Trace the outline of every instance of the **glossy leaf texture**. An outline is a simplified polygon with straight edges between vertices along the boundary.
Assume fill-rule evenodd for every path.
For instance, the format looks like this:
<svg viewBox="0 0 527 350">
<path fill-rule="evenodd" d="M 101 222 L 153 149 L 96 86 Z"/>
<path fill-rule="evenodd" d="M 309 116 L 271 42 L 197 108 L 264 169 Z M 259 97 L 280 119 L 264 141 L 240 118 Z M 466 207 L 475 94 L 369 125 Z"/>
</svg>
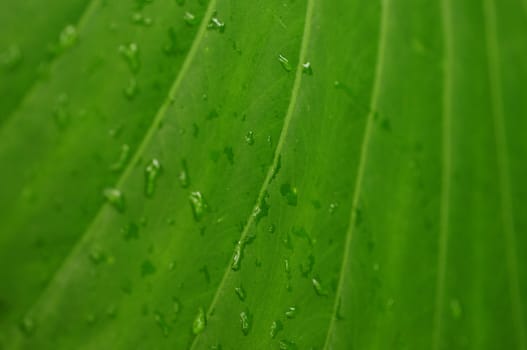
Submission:
<svg viewBox="0 0 527 350">
<path fill-rule="evenodd" d="M 389 0 L 367 1 L 273 0 L 228 1 L 170 0 L 102 1 L 55 2 L 49 9 L 51 21 L 13 31 L 2 24 L 0 49 L 8 53 L 19 46 L 25 60 L 6 66 L 0 87 L 13 92 L 1 96 L 0 153 L 0 349 L 19 349 L 527 349 L 527 215 L 527 145 L 524 134 L 527 129 L 527 4 L 519 0 Z M 9 7 L 9 22 L 31 21 L 21 6 Z M 46 56 L 43 41 L 58 40 L 52 55 Z M 39 61 L 48 67 L 46 75 L 37 75 L 34 69 Z M 28 2 L 34 11 L 46 5 Z"/>
</svg>

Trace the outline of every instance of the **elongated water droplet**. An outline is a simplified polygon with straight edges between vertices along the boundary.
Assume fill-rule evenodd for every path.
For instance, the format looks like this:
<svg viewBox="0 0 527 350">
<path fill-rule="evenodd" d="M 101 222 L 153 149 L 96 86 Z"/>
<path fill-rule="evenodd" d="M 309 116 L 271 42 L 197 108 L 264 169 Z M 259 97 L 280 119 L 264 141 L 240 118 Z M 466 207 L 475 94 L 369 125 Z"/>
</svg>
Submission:
<svg viewBox="0 0 527 350">
<path fill-rule="evenodd" d="M 237 271 L 240 269 L 241 265 L 241 261 L 243 257 L 243 252 L 245 245 L 245 241 L 241 240 L 236 244 L 234 253 L 231 266 L 232 270 Z"/>
<path fill-rule="evenodd" d="M 281 321 L 280 320 L 276 320 L 272 322 L 270 329 L 270 335 L 273 340 L 277 335 L 283 328 L 283 325 Z"/>
<path fill-rule="evenodd" d="M 322 287 L 321 283 L 318 279 L 314 277 L 311 281 L 316 294 L 319 296 L 327 296 L 328 294 L 326 290 Z"/>
<path fill-rule="evenodd" d="M 302 71 L 303 73 L 311 76 L 313 73 L 312 67 L 310 62 L 304 62 L 306 63 L 302 64 Z"/>
<path fill-rule="evenodd" d="M 178 178 L 180 185 L 182 188 L 186 188 L 189 186 L 190 182 L 190 180 L 188 174 L 187 164 L 185 160 L 182 160 L 181 163 L 181 170 L 178 176 Z"/>
<path fill-rule="evenodd" d="M 71 47 L 76 44 L 76 43 L 78 39 L 78 33 L 76 28 L 72 25 L 69 25 L 64 28 L 60 34 L 59 39 L 59 44 L 61 48 L 63 50 Z"/>
<path fill-rule="evenodd" d="M 205 329 L 206 325 L 206 317 L 204 309 L 200 307 L 196 316 L 193 323 L 192 328 L 193 333 L 196 335 L 200 333 Z"/>
<path fill-rule="evenodd" d="M 146 17 L 142 14 L 138 12 L 132 15 L 132 22 L 137 25 L 146 26 L 151 26 L 153 22 L 152 18 Z"/>
<path fill-rule="evenodd" d="M 125 144 L 124 143 L 121 147 L 121 151 L 118 160 L 112 165 L 110 169 L 115 172 L 119 172 L 120 171 L 124 168 L 128 161 L 130 154 L 130 149 L 129 145 Z"/>
<path fill-rule="evenodd" d="M 69 123 L 70 119 L 69 102 L 69 98 L 67 94 L 63 93 L 63 94 L 59 95 L 56 102 L 54 109 L 54 117 L 56 124 L 60 129 L 64 129 Z"/>
<path fill-rule="evenodd" d="M 124 89 L 123 91 L 125 96 L 128 100 L 133 100 L 137 94 L 138 92 L 137 82 L 135 78 L 131 77 L 133 78 L 130 78 L 127 85 Z"/>
<path fill-rule="evenodd" d="M 211 18 L 207 27 L 210 30 L 216 30 L 221 33 L 223 33 L 225 30 L 225 23 L 218 18 L 216 13 L 215 13 L 212 18 Z"/>
<path fill-rule="evenodd" d="M 278 60 L 285 71 L 290 72 L 292 69 L 292 67 L 288 59 L 284 56 L 280 54 L 278 58 Z"/>
<path fill-rule="evenodd" d="M 190 193 L 189 198 L 194 218 L 196 221 L 200 221 L 208 208 L 208 205 L 203 195 L 199 191 L 195 191 Z"/>
<path fill-rule="evenodd" d="M 250 131 L 246 134 L 245 139 L 246 143 L 249 145 L 253 145 L 254 143 L 254 135 L 253 131 Z"/>
<path fill-rule="evenodd" d="M 139 48 L 137 44 L 132 42 L 128 44 L 119 46 L 119 51 L 121 55 L 127 63 L 131 72 L 136 73 L 140 70 L 141 66 L 139 55 Z"/>
<path fill-rule="evenodd" d="M 139 229 L 138 225 L 133 222 L 131 222 L 124 226 L 121 230 L 121 231 L 125 240 L 138 239 L 139 237 Z"/>
<path fill-rule="evenodd" d="M 147 197 L 152 197 L 155 191 L 156 187 L 157 178 L 158 178 L 161 172 L 161 166 L 160 161 L 154 158 L 150 162 L 145 169 L 145 193 Z"/>
<path fill-rule="evenodd" d="M 119 189 L 113 188 L 106 188 L 103 192 L 104 197 L 106 198 L 107 202 L 114 206 L 117 210 L 121 212 L 124 211 L 124 197 L 122 193 Z"/>
<path fill-rule="evenodd" d="M 197 19 L 195 15 L 189 12 L 185 12 L 184 16 L 184 20 L 189 26 L 193 26 L 197 23 Z"/>
<path fill-rule="evenodd" d="M 167 337 L 169 334 L 170 329 L 168 323 L 166 322 L 164 314 L 158 311 L 155 311 L 154 314 L 154 319 L 156 323 L 161 330 L 164 336 Z"/>
<path fill-rule="evenodd" d="M 241 329 L 244 335 L 248 335 L 250 331 L 251 325 L 251 316 L 248 311 L 243 311 L 240 313 L 240 317 Z"/>
<path fill-rule="evenodd" d="M 295 343 L 291 341 L 282 339 L 282 340 L 279 341 L 279 349 L 282 350 L 296 350 L 297 348 Z"/>
<path fill-rule="evenodd" d="M 241 301 L 244 301 L 246 297 L 246 294 L 244 289 L 243 286 L 239 285 L 241 286 L 235 288 L 235 292 L 238 297 Z"/>
<path fill-rule="evenodd" d="M 289 206 L 296 206 L 297 204 L 297 189 L 294 187 L 290 187 L 292 186 L 288 183 L 281 185 L 280 190 L 281 195 L 285 198 Z"/>
<path fill-rule="evenodd" d="M 295 306 L 291 306 L 286 310 L 285 314 L 287 318 L 292 319 L 296 317 L 297 310 Z"/>
<path fill-rule="evenodd" d="M 254 209 L 252 214 L 255 219 L 257 225 L 259 223 L 261 219 L 267 216 L 269 211 L 269 206 L 267 202 L 267 197 L 268 199 L 269 195 L 266 191 L 263 196 L 260 200 L 258 204 Z"/>
</svg>

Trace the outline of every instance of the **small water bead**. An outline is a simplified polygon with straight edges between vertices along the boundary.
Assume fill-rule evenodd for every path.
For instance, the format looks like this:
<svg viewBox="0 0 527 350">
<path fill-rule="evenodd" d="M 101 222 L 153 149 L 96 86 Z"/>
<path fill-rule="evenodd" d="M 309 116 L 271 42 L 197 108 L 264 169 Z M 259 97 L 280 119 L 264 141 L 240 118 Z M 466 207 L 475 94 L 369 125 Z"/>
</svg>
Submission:
<svg viewBox="0 0 527 350">
<path fill-rule="evenodd" d="M 122 170 L 126 165 L 129 159 L 130 155 L 130 146 L 127 144 L 122 144 L 120 154 L 118 160 L 110 167 L 111 171 L 118 172 Z"/>
<path fill-rule="evenodd" d="M 94 265 L 98 265 L 106 259 L 106 256 L 102 250 L 98 247 L 93 247 L 89 253 L 89 256 L 88 256 L 90 260 Z"/>
<path fill-rule="evenodd" d="M 76 28 L 72 25 L 69 25 L 64 28 L 60 34 L 59 38 L 59 42 L 60 48 L 64 50 L 65 49 L 69 48 L 76 44 L 78 40 L 78 33 Z"/>
<path fill-rule="evenodd" d="M 329 210 L 328 208 L 330 214 L 334 214 L 338 208 L 338 203 L 334 202 L 335 203 L 330 203 L 329 208 Z"/>
<path fill-rule="evenodd" d="M 217 15 L 218 14 L 214 14 L 212 18 L 211 18 L 207 27 L 210 30 L 216 30 L 220 33 L 223 33 L 225 30 L 225 23 L 218 18 Z"/>
<path fill-rule="evenodd" d="M 19 326 L 20 329 L 25 336 L 31 336 L 34 332 L 36 327 L 33 318 L 26 316 L 20 321 Z"/>
<path fill-rule="evenodd" d="M 164 314 L 158 311 L 155 311 L 154 314 L 154 319 L 159 328 L 161 329 L 164 336 L 167 337 L 169 334 L 170 329 L 168 324 L 165 320 L 165 318 Z"/>
<path fill-rule="evenodd" d="M 231 268 L 232 270 L 237 271 L 240 269 L 241 265 L 241 261 L 243 257 L 243 252 L 245 245 L 245 241 L 241 240 L 239 241 L 238 241 L 235 247 L 234 254 L 232 259 Z"/>
<path fill-rule="evenodd" d="M 150 162 L 145 169 L 145 193 L 147 197 L 152 197 L 155 191 L 156 187 L 157 178 L 158 178 L 161 172 L 161 166 L 160 161 L 154 158 Z"/>
<path fill-rule="evenodd" d="M 281 185 L 280 190 L 281 195 L 285 198 L 289 206 L 296 206 L 297 204 L 297 191 L 296 187 L 292 187 L 289 183 L 286 183 Z"/>
<path fill-rule="evenodd" d="M 208 204 L 207 204 L 205 199 L 201 192 L 197 191 L 195 191 L 190 193 L 189 198 L 193 214 L 194 219 L 199 222 L 202 218 L 208 208 Z"/>
<path fill-rule="evenodd" d="M 138 239 L 139 237 L 139 229 L 138 225 L 133 222 L 131 222 L 121 229 L 121 231 L 124 235 L 124 239 L 128 241 L 132 239 Z"/>
<path fill-rule="evenodd" d="M 124 89 L 123 92 L 125 96 L 128 100 L 133 100 L 137 94 L 138 92 L 138 88 L 136 79 L 132 77 L 133 78 L 130 78 L 127 85 Z"/>
<path fill-rule="evenodd" d="M 296 350 L 297 348 L 295 343 L 291 341 L 282 339 L 282 340 L 279 341 L 279 349 L 282 350 Z"/>
<path fill-rule="evenodd" d="M 292 69 L 292 67 L 289 61 L 286 57 L 281 54 L 280 54 L 278 58 L 278 60 L 285 71 L 290 72 Z"/>
<path fill-rule="evenodd" d="M 193 322 L 192 329 L 193 334 L 196 335 L 200 333 L 205 329 L 206 325 L 206 315 L 204 309 L 200 307 L 196 316 Z"/>
<path fill-rule="evenodd" d="M 251 325 L 251 316 L 248 311 L 242 311 L 240 314 L 240 320 L 242 333 L 245 335 L 248 335 L 250 331 Z"/>
<path fill-rule="evenodd" d="M 243 286 L 239 285 L 241 286 L 235 288 L 235 292 L 238 297 L 241 300 L 239 301 L 244 301 L 246 298 L 246 293 L 243 287 Z"/>
<path fill-rule="evenodd" d="M 69 109 L 69 96 L 64 93 L 59 95 L 56 101 L 54 109 L 54 116 L 55 122 L 59 129 L 64 129 L 69 123 L 71 116 Z"/>
<path fill-rule="evenodd" d="M 185 22 L 190 26 L 192 26 L 196 25 L 197 21 L 197 19 L 195 15 L 189 12 L 185 12 L 184 17 L 183 17 Z"/>
<path fill-rule="evenodd" d="M 296 317 L 297 310 L 295 306 L 291 306 L 286 310 L 285 314 L 287 318 L 292 319 Z"/>
<path fill-rule="evenodd" d="M 132 73 L 136 73 L 140 70 L 141 66 L 139 55 L 139 48 L 137 44 L 132 42 L 128 44 L 119 46 L 119 52 L 124 59 L 127 63 Z"/>
<path fill-rule="evenodd" d="M 270 208 L 267 202 L 267 197 L 268 199 L 269 195 L 266 191 L 263 196 L 260 200 L 258 204 L 254 209 L 252 215 L 255 219 L 257 225 L 259 223 L 261 219 L 268 216 L 269 208 Z"/>
<path fill-rule="evenodd" d="M 306 62 L 302 64 L 302 71 L 303 73 L 311 76 L 313 73 L 312 67 L 310 62 Z"/>
<path fill-rule="evenodd" d="M 311 279 L 312 283 L 314 289 L 316 294 L 319 296 L 326 296 L 328 295 L 327 291 L 323 288 L 321 282 L 315 277 Z"/>
<path fill-rule="evenodd" d="M 119 212 L 123 212 L 124 210 L 125 203 L 124 202 L 124 197 L 122 193 L 119 189 L 113 188 L 108 188 L 104 189 L 103 194 L 107 201 L 109 203 L 116 208 Z"/>
<path fill-rule="evenodd" d="M 245 136 L 245 140 L 248 145 L 253 145 L 254 143 L 254 135 L 253 131 L 249 131 Z"/>
<path fill-rule="evenodd" d="M 187 165 L 186 160 L 182 160 L 181 163 L 181 169 L 179 173 L 178 178 L 180 185 L 183 188 L 188 188 L 188 187 L 190 184 L 190 178 L 189 180 Z"/>
<path fill-rule="evenodd" d="M 8 47 L 4 51 L 0 53 L 0 65 L 3 66 L 8 69 L 13 69 L 20 64 L 23 58 L 21 50 L 19 46 L 15 45 L 12 45 Z"/>
<path fill-rule="evenodd" d="M 283 331 L 283 325 L 281 321 L 280 320 L 276 320 L 272 322 L 270 329 L 270 336 L 273 340 L 282 329 Z"/>
<path fill-rule="evenodd" d="M 153 22 L 152 18 L 146 17 L 142 14 L 138 12 L 137 12 L 132 15 L 132 22 L 137 25 L 147 26 L 151 26 Z"/>
</svg>

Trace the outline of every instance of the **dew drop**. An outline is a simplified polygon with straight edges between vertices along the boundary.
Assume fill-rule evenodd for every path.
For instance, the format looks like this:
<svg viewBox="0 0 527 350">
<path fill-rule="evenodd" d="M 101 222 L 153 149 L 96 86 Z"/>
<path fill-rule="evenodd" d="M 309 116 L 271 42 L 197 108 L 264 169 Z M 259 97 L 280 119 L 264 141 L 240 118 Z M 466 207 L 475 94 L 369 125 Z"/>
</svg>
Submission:
<svg viewBox="0 0 527 350">
<path fill-rule="evenodd" d="M 128 241 L 132 239 L 138 239 L 139 237 L 139 229 L 138 225 L 133 222 L 131 222 L 124 226 L 121 230 L 122 234 L 123 232 L 124 238 L 127 242 Z"/>
<path fill-rule="evenodd" d="M 98 265 L 105 260 L 106 257 L 103 251 L 98 247 L 93 247 L 89 253 L 89 258 L 91 262 L 95 265 Z"/>
<path fill-rule="evenodd" d="M 60 34 L 59 38 L 59 42 L 60 48 L 64 50 L 65 49 L 69 48 L 76 44 L 78 40 L 78 33 L 76 28 L 72 25 L 69 25 L 64 28 Z"/>
<path fill-rule="evenodd" d="M 269 197 L 268 193 L 266 192 L 260 200 L 258 204 L 254 209 L 252 214 L 256 221 L 256 224 L 258 224 L 262 218 L 268 216 L 269 208 L 269 206 L 267 202 L 267 198 Z"/>
<path fill-rule="evenodd" d="M 329 208 L 329 210 L 328 208 L 330 214 L 334 214 L 338 208 L 338 203 L 334 202 L 332 203 L 330 203 Z"/>
<path fill-rule="evenodd" d="M 124 197 L 122 193 L 119 189 L 113 188 L 108 188 L 104 189 L 103 194 L 107 201 L 109 203 L 120 212 L 124 211 L 125 202 L 124 204 Z"/>
<path fill-rule="evenodd" d="M 279 341 L 279 349 L 282 350 L 292 350 L 297 349 L 296 345 L 294 342 L 287 340 L 282 339 L 282 340 Z"/>
<path fill-rule="evenodd" d="M 152 18 L 146 17 L 142 14 L 138 12 L 137 12 L 132 15 L 132 22 L 137 25 L 144 26 L 151 26 L 153 22 Z"/>
<path fill-rule="evenodd" d="M 223 33 L 225 30 L 225 23 L 218 18 L 216 13 L 215 13 L 212 18 L 211 18 L 207 27 L 210 30 L 216 30 L 220 33 Z"/>
<path fill-rule="evenodd" d="M 196 334 L 202 333 L 206 326 L 206 316 L 203 308 L 200 307 L 196 316 L 193 322 L 192 328 L 193 334 L 198 335 Z"/>
<path fill-rule="evenodd" d="M 197 22 L 197 19 L 195 15 L 189 12 L 185 12 L 184 17 L 183 17 L 185 22 L 190 26 L 194 26 Z"/>
<path fill-rule="evenodd" d="M 245 242 L 243 240 L 239 240 L 241 241 L 238 241 L 235 247 L 234 254 L 232 260 L 231 269 L 235 271 L 237 271 L 240 269 L 243 256 L 243 251 L 245 246 Z"/>
<path fill-rule="evenodd" d="M 270 336 L 273 340 L 276 337 L 279 332 L 283 329 L 283 325 L 281 321 L 280 320 L 276 320 L 272 322 L 270 329 Z"/>
<path fill-rule="evenodd" d="M 127 63 L 131 72 L 136 73 L 140 70 L 141 66 L 139 55 L 139 48 L 137 44 L 132 42 L 128 44 L 119 46 L 119 52 L 124 59 Z"/>
<path fill-rule="evenodd" d="M 302 71 L 303 73 L 311 76 L 313 73 L 312 67 L 310 62 L 304 62 L 306 63 L 302 64 Z"/>
<path fill-rule="evenodd" d="M 2 52 L 0 54 L 0 65 L 3 66 L 8 69 L 11 70 L 15 68 L 19 65 L 23 58 L 21 50 L 18 45 L 11 45 L 6 49 Z"/>
<path fill-rule="evenodd" d="M 239 285 L 241 286 L 235 288 L 235 292 L 238 297 L 241 300 L 239 301 L 244 301 L 246 298 L 246 293 L 243 287 L 243 286 Z"/>
<path fill-rule="evenodd" d="M 254 135 L 253 131 L 249 131 L 245 136 L 245 140 L 248 145 L 253 145 L 254 143 Z"/>
<path fill-rule="evenodd" d="M 124 89 L 123 92 L 125 96 L 128 100 L 133 100 L 137 94 L 138 92 L 138 88 L 136 79 L 132 77 L 133 78 L 130 78 L 127 85 Z"/>
<path fill-rule="evenodd" d="M 293 187 L 288 183 L 281 185 L 280 190 L 281 195 L 285 198 L 289 206 L 296 206 L 297 204 L 297 188 Z"/>
<path fill-rule="evenodd" d="M 242 311 L 240 314 L 240 318 L 241 328 L 242 332 L 245 336 L 249 334 L 251 326 L 251 316 L 248 311 Z"/>
<path fill-rule="evenodd" d="M 285 314 L 287 318 L 292 319 L 296 317 L 297 310 L 295 306 L 291 306 L 286 310 Z"/>
<path fill-rule="evenodd" d="M 164 314 L 158 311 L 154 312 L 154 319 L 156 323 L 161 330 L 164 336 L 166 337 L 169 335 L 169 331 L 170 329 L 165 319 L 165 318 Z"/>
<path fill-rule="evenodd" d="M 280 54 L 278 58 L 278 60 L 285 71 L 290 72 L 292 69 L 292 67 L 288 59 L 284 56 Z"/>
<path fill-rule="evenodd" d="M 145 195 L 148 197 L 152 197 L 155 191 L 157 179 L 160 174 L 161 170 L 161 166 L 160 161 L 154 158 L 150 162 L 145 169 Z"/>
<path fill-rule="evenodd" d="M 34 320 L 31 317 L 27 316 L 20 321 L 19 326 L 20 329 L 25 336 L 29 336 L 33 334 L 35 330 L 35 324 Z"/>
<path fill-rule="evenodd" d="M 128 144 L 122 144 L 120 154 L 118 160 L 110 167 L 111 171 L 118 172 L 122 170 L 128 162 L 130 154 L 130 148 Z"/>
<path fill-rule="evenodd" d="M 185 160 L 182 160 L 181 163 L 181 171 L 179 172 L 178 179 L 181 187 L 184 188 L 188 188 L 190 181 L 188 174 L 187 164 Z"/>
<path fill-rule="evenodd" d="M 207 204 L 205 199 L 201 192 L 197 191 L 190 193 L 189 198 L 193 214 L 194 219 L 199 222 L 202 218 L 208 208 L 208 204 Z"/>
<path fill-rule="evenodd" d="M 70 120 L 69 103 L 69 98 L 67 94 L 63 93 L 63 94 L 59 95 L 56 102 L 54 109 L 54 116 L 55 122 L 59 129 L 64 129 L 68 124 Z"/>
<path fill-rule="evenodd" d="M 327 296 L 328 294 L 326 290 L 323 287 L 319 279 L 318 279 L 314 277 L 311 280 L 312 284 L 316 294 L 319 296 Z"/>
</svg>

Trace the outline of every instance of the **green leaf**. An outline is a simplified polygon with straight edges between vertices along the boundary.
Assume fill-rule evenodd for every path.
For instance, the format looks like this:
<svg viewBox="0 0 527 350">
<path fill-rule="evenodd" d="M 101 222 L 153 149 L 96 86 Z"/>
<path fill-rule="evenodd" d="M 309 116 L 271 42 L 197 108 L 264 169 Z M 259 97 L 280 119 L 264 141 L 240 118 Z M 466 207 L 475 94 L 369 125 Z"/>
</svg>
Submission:
<svg viewBox="0 0 527 350">
<path fill-rule="evenodd" d="M 58 36 L 63 48 L 52 58 L 48 77 L 37 81 L 27 66 L 1 84 L 13 85 L 20 103 L 3 96 L 0 107 L 8 116 L 0 127 L 0 233 L 0 349 L 132 349 L 527 349 L 527 261 L 523 247 L 527 246 L 527 144 L 523 135 L 527 129 L 527 60 L 527 3 L 518 1 L 476 0 L 327 1 L 309 0 L 224 1 L 168 0 L 107 2 L 93 0 L 76 29 Z M 44 33 L 36 24 L 27 40 L 46 38 L 54 30 L 51 23 Z M 57 18 L 63 18 L 72 4 L 55 5 Z M 17 40 L 9 31 L 1 30 L 0 43 Z M 23 18 L 25 12 L 14 9 L 13 17 Z"/>
</svg>

